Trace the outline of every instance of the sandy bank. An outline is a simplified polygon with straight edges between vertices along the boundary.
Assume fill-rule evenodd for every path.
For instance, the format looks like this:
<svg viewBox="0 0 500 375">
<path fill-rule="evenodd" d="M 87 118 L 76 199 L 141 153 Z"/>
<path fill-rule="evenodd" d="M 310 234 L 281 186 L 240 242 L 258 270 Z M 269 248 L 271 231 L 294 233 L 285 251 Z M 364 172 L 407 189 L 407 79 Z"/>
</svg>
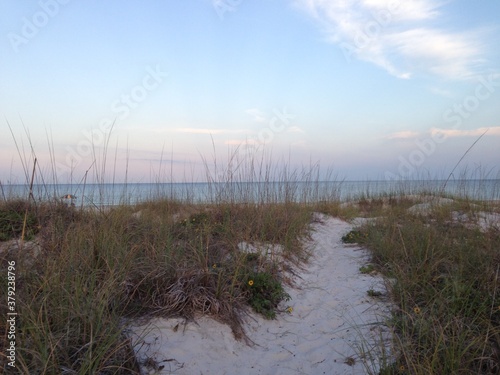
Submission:
<svg viewBox="0 0 500 375">
<path fill-rule="evenodd" d="M 221 324 L 208 317 L 202 317 L 185 325 L 183 319 L 155 319 L 144 326 L 134 328 L 131 334 L 135 341 L 136 352 L 144 374 L 314 374 L 364 374 L 377 371 L 381 347 L 381 337 L 389 338 L 388 329 L 381 324 L 388 312 L 388 306 L 383 297 L 369 297 L 366 291 L 371 290 L 387 293 L 380 276 L 360 274 L 359 268 L 370 260 L 368 251 L 355 245 L 342 244 L 341 237 L 352 229 L 351 225 L 339 219 L 320 215 L 321 222 L 313 224 L 312 240 L 309 244 L 314 255 L 310 262 L 294 278 L 296 286 L 286 290 L 293 299 L 283 303 L 282 310 L 276 320 L 267 320 L 251 312 L 245 319 L 245 330 L 252 345 L 234 339 L 229 327 Z M 288 307 L 292 308 L 291 314 L 283 311 Z"/>
</svg>

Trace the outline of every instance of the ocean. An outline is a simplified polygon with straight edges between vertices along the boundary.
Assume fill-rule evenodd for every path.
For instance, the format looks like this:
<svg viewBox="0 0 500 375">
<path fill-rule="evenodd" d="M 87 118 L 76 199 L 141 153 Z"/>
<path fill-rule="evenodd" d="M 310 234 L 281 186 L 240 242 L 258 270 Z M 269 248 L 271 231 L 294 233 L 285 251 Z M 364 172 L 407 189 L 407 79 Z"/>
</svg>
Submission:
<svg viewBox="0 0 500 375">
<path fill-rule="evenodd" d="M 372 197 L 395 194 L 418 194 L 424 192 L 441 193 L 481 200 L 500 200 L 500 179 L 467 180 L 412 180 L 390 181 L 305 181 L 249 182 L 227 182 L 157 183 L 79 184 L 38 184 L 33 186 L 33 196 L 36 201 L 44 201 L 59 199 L 80 206 L 110 206 L 122 204 L 131 205 L 150 200 L 169 199 L 192 203 L 237 202 L 280 202 L 289 201 L 304 202 L 325 201 L 334 199 L 343 201 L 365 197 Z M 29 185 L 10 185 L 0 184 L 0 199 L 25 198 L 29 197 Z M 62 199 L 67 194 L 75 196 L 71 199 Z"/>
</svg>

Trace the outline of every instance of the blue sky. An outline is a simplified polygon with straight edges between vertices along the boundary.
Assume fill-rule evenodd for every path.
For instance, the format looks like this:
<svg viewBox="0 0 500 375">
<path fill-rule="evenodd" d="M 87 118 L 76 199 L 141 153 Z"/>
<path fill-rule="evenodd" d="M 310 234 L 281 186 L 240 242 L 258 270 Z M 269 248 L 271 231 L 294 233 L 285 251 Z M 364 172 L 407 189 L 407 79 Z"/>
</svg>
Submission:
<svg viewBox="0 0 500 375">
<path fill-rule="evenodd" d="M 317 162 L 346 179 L 391 179 L 415 173 L 446 176 L 473 142 L 487 132 L 463 160 L 463 167 L 497 169 L 500 155 L 500 1 L 363 0 L 277 0 L 105 1 L 51 0 L 29 1 L 0 0 L 0 178 L 0 182 L 25 182 L 25 175 L 9 126 L 28 157 L 30 140 L 42 171 L 50 177 L 54 169 L 60 182 L 82 178 L 86 170 L 100 174 L 105 161 L 106 176 L 144 182 L 171 175 L 176 181 L 202 178 L 203 159 L 224 164 L 228 154 L 239 157 L 258 157 L 262 151 L 297 168 Z M 107 146 L 107 160 L 102 156 Z"/>
</svg>

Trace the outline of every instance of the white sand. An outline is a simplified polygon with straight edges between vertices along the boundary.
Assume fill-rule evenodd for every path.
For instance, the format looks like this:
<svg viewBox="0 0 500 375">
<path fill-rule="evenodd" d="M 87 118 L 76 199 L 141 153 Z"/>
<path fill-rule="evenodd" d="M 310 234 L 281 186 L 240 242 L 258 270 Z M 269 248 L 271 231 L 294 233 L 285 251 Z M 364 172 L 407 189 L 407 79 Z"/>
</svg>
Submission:
<svg viewBox="0 0 500 375">
<path fill-rule="evenodd" d="M 340 238 L 352 229 L 351 225 L 339 219 L 323 216 L 319 216 L 324 223 L 314 223 L 311 246 L 314 256 L 295 280 L 296 288 L 286 288 L 292 299 L 282 305 L 283 309 L 290 305 L 293 309 L 292 313 L 281 312 L 275 320 L 266 320 L 253 313 L 246 318 L 244 328 L 248 336 L 255 344 L 251 347 L 242 341 L 235 340 L 230 328 L 207 317 L 202 317 L 184 326 L 183 319 L 155 319 L 144 326 L 134 328 L 133 335 L 137 356 L 144 374 L 275 374 L 358 374 L 377 373 L 382 337 L 387 341 L 390 336 L 383 322 L 388 313 L 388 306 L 381 298 L 367 296 L 367 291 L 371 289 L 386 293 L 381 277 L 361 274 L 359 268 L 369 261 L 368 252 L 356 245 L 344 245 Z M 142 331 L 142 339 L 137 337 Z M 157 363 L 157 371 L 153 363 Z"/>
</svg>

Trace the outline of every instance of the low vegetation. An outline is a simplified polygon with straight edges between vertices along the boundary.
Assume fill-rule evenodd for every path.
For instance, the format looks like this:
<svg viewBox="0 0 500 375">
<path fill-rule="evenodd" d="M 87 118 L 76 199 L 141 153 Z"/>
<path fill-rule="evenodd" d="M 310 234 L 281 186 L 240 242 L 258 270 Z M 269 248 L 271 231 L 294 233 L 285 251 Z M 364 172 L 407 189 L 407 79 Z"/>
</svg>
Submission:
<svg viewBox="0 0 500 375">
<path fill-rule="evenodd" d="M 304 181 L 304 176 L 284 174 L 277 184 L 256 195 L 249 190 L 231 193 L 235 187 L 250 189 L 248 184 L 225 184 L 209 179 L 218 197 L 206 203 L 182 202 L 161 197 L 133 205 L 121 205 L 110 208 L 68 206 L 56 201 L 6 200 L 0 202 L 0 283 L 6 286 L 8 262 L 15 261 L 16 285 L 16 365 L 20 374 L 140 374 L 130 339 L 125 334 L 128 323 L 156 316 L 194 318 L 204 313 L 230 326 L 236 338 L 245 339 L 241 315 L 250 308 L 272 320 L 289 297 L 284 288 L 292 267 L 306 261 L 309 256 L 301 245 L 308 234 L 313 212 L 319 211 L 350 219 L 361 215 L 371 219 L 343 237 L 344 242 L 362 244 L 372 250 L 373 260 L 360 269 L 360 273 L 381 272 L 387 277 L 389 295 L 395 306 L 388 324 L 393 330 L 394 342 L 380 374 L 491 374 L 500 372 L 500 302 L 498 289 L 500 236 L 498 228 L 476 226 L 482 212 L 500 212 L 496 202 L 478 202 L 456 197 L 451 204 L 433 206 L 425 212 L 414 212 L 409 209 L 429 196 L 389 193 L 340 203 L 336 192 L 317 195 L 318 184 L 309 173 L 309 193 L 290 180 Z M 7 372 L 6 358 L 7 340 L 0 340 L 1 365 Z M 385 291 L 368 290 L 370 298 L 387 298 Z M 8 329 L 5 319 L 0 324 L 0 337 L 6 337 Z M 7 317 L 8 307 L 1 303 L 0 316 Z M 7 300 L 6 289 L 0 288 L 0 300 Z"/>
<path fill-rule="evenodd" d="M 82 210 L 56 203 L 30 204 L 19 201 L 0 203 L 1 231 L 5 245 L 19 240 L 26 211 L 28 216 L 24 248 L 33 240 L 41 247 L 35 258 L 18 246 L 1 252 L 2 262 L 1 284 L 7 285 L 7 260 L 16 262 L 16 311 L 19 317 L 17 328 L 17 366 L 21 373 L 41 373 L 54 374 L 67 373 L 94 374 L 129 373 L 138 371 L 129 339 L 123 334 L 125 321 L 155 316 L 192 318 L 199 314 L 207 314 L 231 326 L 236 337 L 243 338 L 244 332 L 240 323 L 240 315 L 248 306 L 268 318 L 274 318 L 279 301 L 289 298 L 281 285 L 284 281 L 282 264 L 286 258 L 292 263 L 302 261 L 306 255 L 300 245 L 310 221 L 310 211 L 299 204 L 235 204 L 189 205 L 167 200 L 157 200 L 134 206 L 121 206 L 106 210 Z M 280 257 L 275 259 L 258 251 L 251 253 L 240 251 L 241 243 L 252 244 L 270 243 L 280 246 Z M 5 321 L 0 324 L 0 336 L 6 337 Z M 7 316 L 7 305 L 0 304 L 0 315 Z M 5 353 L 7 341 L 2 340 L 1 352 Z M 6 300 L 5 289 L 1 289 L 2 300 Z"/>
<path fill-rule="evenodd" d="M 397 204 L 388 206 L 383 215 L 347 234 L 343 240 L 348 243 L 357 242 L 372 249 L 374 268 L 391 280 L 388 284 L 395 307 L 388 325 L 393 328 L 395 358 L 383 369 L 382 374 L 500 374 L 500 307 L 499 284 L 500 258 L 500 228 L 477 220 L 486 213 L 500 213 L 500 204 L 493 202 L 477 202 L 456 198 L 451 204 L 433 207 L 417 214 L 404 210 Z M 361 272 L 369 272 L 366 267 Z"/>
</svg>

